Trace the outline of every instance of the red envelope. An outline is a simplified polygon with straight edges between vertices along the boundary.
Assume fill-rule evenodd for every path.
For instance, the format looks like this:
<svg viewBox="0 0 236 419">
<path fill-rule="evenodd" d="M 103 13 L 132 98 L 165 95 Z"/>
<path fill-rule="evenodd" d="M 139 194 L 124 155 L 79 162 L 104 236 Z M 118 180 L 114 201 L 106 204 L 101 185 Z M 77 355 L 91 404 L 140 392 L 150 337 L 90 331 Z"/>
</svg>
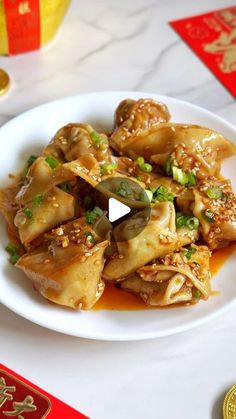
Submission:
<svg viewBox="0 0 236 419">
<path fill-rule="evenodd" d="M 45 419 L 43 418 L 52 419 L 89 419 L 82 414 L 61 401 L 30 382 L 18 374 L 6 367 L 0 364 L 0 418 L 3 419 Z"/>
<path fill-rule="evenodd" d="M 236 6 L 226 8 L 214 11 L 204 14 L 169 22 L 172 27 L 187 43 L 198 56 L 230 92 L 236 98 Z"/>
<path fill-rule="evenodd" d="M 40 48 L 40 7 L 39 0 L 30 0 L 26 1 L 14 0 L 3 0 L 5 13 L 6 13 L 6 20 L 8 36 L 8 44 L 9 54 L 14 54 L 29 51 Z"/>
</svg>

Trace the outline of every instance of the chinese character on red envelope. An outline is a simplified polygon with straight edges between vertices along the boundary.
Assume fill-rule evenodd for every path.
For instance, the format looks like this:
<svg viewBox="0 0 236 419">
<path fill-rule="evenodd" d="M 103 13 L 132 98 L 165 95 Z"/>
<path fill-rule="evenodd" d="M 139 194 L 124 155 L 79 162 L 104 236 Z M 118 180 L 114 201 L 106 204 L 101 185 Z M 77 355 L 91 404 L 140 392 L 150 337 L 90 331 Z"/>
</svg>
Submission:
<svg viewBox="0 0 236 419">
<path fill-rule="evenodd" d="M 86 419 L 86 417 L 79 412 L 57 399 L 53 396 L 31 383 L 27 380 L 0 364 L 0 419 L 42 419 L 46 418 L 51 419 Z"/>
<path fill-rule="evenodd" d="M 170 22 L 170 24 L 176 31 L 187 43 L 231 93 L 236 98 L 236 6 L 231 7 L 196 16 Z"/>
</svg>

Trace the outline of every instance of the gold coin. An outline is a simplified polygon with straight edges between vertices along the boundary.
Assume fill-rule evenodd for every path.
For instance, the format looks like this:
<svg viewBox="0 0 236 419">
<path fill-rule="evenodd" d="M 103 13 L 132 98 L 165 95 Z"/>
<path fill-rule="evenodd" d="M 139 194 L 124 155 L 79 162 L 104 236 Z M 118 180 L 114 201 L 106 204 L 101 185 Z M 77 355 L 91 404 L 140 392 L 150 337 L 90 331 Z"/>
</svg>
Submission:
<svg viewBox="0 0 236 419">
<path fill-rule="evenodd" d="M 0 96 L 5 94 L 9 88 L 10 84 L 10 78 L 8 74 L 2 69 L 0 69 Z"/>
<path fill-rule="evenodd" d="M 236 419 L 236 385 L 234 385 L 227 393 L 224 400 L 223 405 L 223 418 L 226 419 Z"/>
</svg>

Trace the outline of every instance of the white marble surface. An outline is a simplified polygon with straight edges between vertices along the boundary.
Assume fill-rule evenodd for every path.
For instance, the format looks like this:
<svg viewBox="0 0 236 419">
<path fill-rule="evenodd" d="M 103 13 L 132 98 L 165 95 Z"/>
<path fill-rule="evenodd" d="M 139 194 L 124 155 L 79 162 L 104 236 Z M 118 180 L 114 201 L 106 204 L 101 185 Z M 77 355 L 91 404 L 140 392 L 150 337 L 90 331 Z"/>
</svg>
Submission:
<svg viewBox="0 0 236 419">
<path fill-rule="evenodd" d="M 144 342 L 116 343 L 89 341 L 62 335 L 39 327 L 17 316 L 1 306 L 0 311 L 0 362 L 4 363 L 89 416 L 98 419 L 220 419 L 222 398 L 226 389 L 236 382 L 235 348 L 236 340 L 236 308 L 218 319 L 194 330 L 174 336 Z M 60 33 L 55 42 L 44 50 L 10 58 L 0 57 L 0 66 L 9 71 L 12 79 L 12 87 L 7 96 L 0 100 L 0 125 L 22 112 L 44 102 L 67 95 L 83 92 L 109 90 L 140 90 L 168 95 L 192 102 L 213 111 L 234 124 L 236 117 L 236 105 L 233 98 L 169 27 L 167 21 L 233 4 L 231 0 L 129 0 L 74 0 Z"/>
</svg>

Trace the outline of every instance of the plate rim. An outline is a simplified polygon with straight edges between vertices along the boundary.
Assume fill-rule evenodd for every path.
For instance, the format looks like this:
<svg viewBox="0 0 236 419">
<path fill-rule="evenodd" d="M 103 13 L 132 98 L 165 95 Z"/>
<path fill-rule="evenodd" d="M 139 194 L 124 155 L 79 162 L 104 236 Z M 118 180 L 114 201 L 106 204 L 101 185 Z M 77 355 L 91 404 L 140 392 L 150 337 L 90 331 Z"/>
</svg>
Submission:
<svg viewBox="0 0 236 419">
<path fill-rule="evenodd" d="M 71 336 L 95 340 L 112 341 L 134 341 L 158 338 L 172 335 L 190 330 L 216 318 L 232 308 L 236 305 L 236 294 L 234 299 L 217 309 L 198 319 L 190 320 L 185 324 L 169 327 L 165 330 L 156 330 L 137 333 L 132 333 L 129 335 L 123 335 L 119 333 L 113 334 L 109 336 L 105 333 L 101 332 L 97 333 L 91 332 L 93 333 L 80 332 L 68 330 L 64 326 L 49 325 L 39 319 L 34 315 L 30 316 L 28 312 L 21 310 L 21 306 L 15 307 L 5 301 L 0 294 L 0 302 L 11 311 L 29 321 L 47 329 Z M 109 90 L 105 91 L 98 91 L 67 96 L 43 103 L 27 110 L 12 118 L 0 127 L 0 134 L 3 129 L 11 127 L 13 125 L 21 119 L 29 116 L 30 118 L 31 113 L 36 113 L 48 106 L 52 107 L 66 101 L 77 100 L 75 99 L 81 100 L 81 97 L 88 98 L 97 95 L 108 96 L 121 95 L 125 98 L 135 96 L 154 97 L 155 99 L 165 103 L 166 100 L 177 105 L 183 105 L 204 113 L 205 115 L 210 117 L 232 130 L 236 133 L 236 126 L 214 113 L 202 107 L 180 99 L 164 95 L 160 95 L 157 93 L 120 90 Z M 111 310 L 103 310 L 108 312 Z M 129 310 L 122 310 L 127 312 Z"/>
</svg>

